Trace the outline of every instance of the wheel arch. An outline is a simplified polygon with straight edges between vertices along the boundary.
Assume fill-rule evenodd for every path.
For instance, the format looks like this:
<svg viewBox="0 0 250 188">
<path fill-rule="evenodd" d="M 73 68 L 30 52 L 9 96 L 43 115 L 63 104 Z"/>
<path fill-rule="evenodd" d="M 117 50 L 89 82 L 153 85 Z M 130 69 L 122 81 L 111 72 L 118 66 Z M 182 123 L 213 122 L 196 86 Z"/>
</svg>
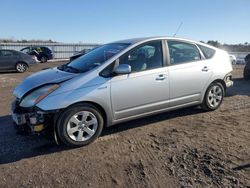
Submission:
<svg viewBox="0 0 250 188">
<path fill-rule="evenodd" d="M 88 105 L 88 104 L 93 106 L 97 108 L 99 110 L 103 117 L 104 123 L 104 127 L 107 127 L 108 125 L 107 113 L 106 112 L 104 108 L 99 104 L 95 102 L 91 101 L 80 101 L 82 102 L 77 102 L 68 106 L 60 111 L 59 114 L 56 119 L 58 119 L 61 114 L 67 109 L 75 106 L 84 105 Z"/>
<path fill-rule="evenodd" d="M 202 93 L 201 99 L 200 102 L 201 104 L 203 102 L 205 95 L 210 85 L 214 83 L 218 83 L 222 84 L 224 91 L 224 96 L 226 92 L 226 85 L 223 79 L 217 78 L 219 79 L 216 79 L 208 83 L 208 85 L 206 85 Z"/>
<path fill-rule="evenodd" d="M 20 61 L 20 60 L 16 62 L 15 66 L 20 63 L 21 63 L 25 64 L 29 69 L 29 66 L 27 62 L 23 61 Z"/>
<path fill-rule="evenodd" d="M 94 141 L 101 133 L 102 127 L 100 130 L 97 137 L 92 137 L 95 139 L 91 141 L 91 139 L 87 140 L 87 143 L 86 143 L 82 145 L 71 145 L 73 144 L 68 142 L 66 143 L 65 142 L 65 138 L 62 138 L 62 134 L 60 131 L 59 126 L 58 128 L 57 124 L 63 116 L 65 111 L 70 108 L 74 107 L 78 107 L 83 105 L 91 107 L 91 106 L 97 109 L 101 114 L 103 118 L 103 127 L 107 126 L 106 125 L 106 114 L 104 109 L 98 104 L 94 102 L 88 101 L 82 101 L 70 105 L 65 108 L 62 109 L 56 113 L 55 114 L 52 120 L 53 122 L 53 136 L 55 141 L 58 145 L 62 143 L 63 143 L 67 145 L 75 147 L 82 146 L 86 145 Z"/>
<path fill-rule="evenodd" d="M 215 80 L 208 85 L 211 85 L 213 83 L 218 83 L 222 84 L 224 90 L 224 94 L 225 96 L 226 88 L 227 88 L 224 80 L 220 79 L 217 79 Z"/>
<path fill-rule="evenodd" d="M 28 70 L 29 68 L 29 67 L 28 63 L 24 62 L 26 61 L 20 60 L 16 62 L 15 65 L 14 70 L 18 71 L 19 72 L 17 69 L 17 65 L 22 63 L 23 64 L 27 65 L 26 66 L 26 67 L 25 71 L 22 72 L 24 72 Z"/>
<path fill-rule="evenodd" d="M 206 111 L 211 111 L 215 110 L 221 105 L 224 95 L 225 97 L 226 89 L 226 85 L 224 81 L 225 80 L 219 79 L 215 79 L 215 80 L 209 83 L 206 89 L 205 91 L 204 89 L 204 93 L 201 99 L 201 108 Z M 214 108 L 208 107 L 207 105 L 206 98 L 207 92 L 208 92 L 210 88 L 213 84 L 220 84 L 222 87 L 223 92 L 222 99 L 219 105 L 219 106 L 218 106 Z"/>
</svg>

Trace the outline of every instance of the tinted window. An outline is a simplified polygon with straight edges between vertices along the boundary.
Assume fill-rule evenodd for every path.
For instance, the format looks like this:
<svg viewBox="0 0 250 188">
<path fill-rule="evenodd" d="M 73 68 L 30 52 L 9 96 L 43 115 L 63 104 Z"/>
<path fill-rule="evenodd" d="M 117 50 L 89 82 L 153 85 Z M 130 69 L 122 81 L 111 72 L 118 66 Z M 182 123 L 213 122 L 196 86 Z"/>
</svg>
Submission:
<svg viewBox="0 0 250 188">
<path fill-rule="evenodd" d="M 70 62 L 67 66 L 78 70 L 82 72 L 85 72 L 94 68 L 101 65 L 102 64 L 113 56 L 120 52 L 122 50 L 126 48 L 129 44 L 110 43 L 112 44 L 107 44 L 93 50 L 83 56 L 80 57 Z"/>
<path fill-rule="evenodd" d="M 195 45 L 189 43 L 178 41 L 168 41 L 168 44 L 170 56 L 170 63 L 173 64 L 185 63 L 186 62 L 197 61 L 201 59 L 201 57 L 200 53 L 198 49 Z"/>
<path fill-rule="evenodd" d="M 162 48 L 161 41 L 153 41 L 155 42 L 150 42 L 140 46 L 136 48 L 120 58 L 120 64 L 127 64 L 131 66 L 131 68 L 132 72 L 136 72 L 145 70 L 150 69 L 162 67 L 163 63 L 162 52 Z"/>
<path fill-rule="evenodd" d="M 13 52 L 9 51 L 1 51 L 1 56 L 13 56 Z"/>
<path fill-rule="evenodd" d="M 215 53 L 215 50 L 208 47 L 202 46 L 203 45 L 198 45 L 204 55 L 206 59 L 208 59 L 212 58 Z"/>
</svg>

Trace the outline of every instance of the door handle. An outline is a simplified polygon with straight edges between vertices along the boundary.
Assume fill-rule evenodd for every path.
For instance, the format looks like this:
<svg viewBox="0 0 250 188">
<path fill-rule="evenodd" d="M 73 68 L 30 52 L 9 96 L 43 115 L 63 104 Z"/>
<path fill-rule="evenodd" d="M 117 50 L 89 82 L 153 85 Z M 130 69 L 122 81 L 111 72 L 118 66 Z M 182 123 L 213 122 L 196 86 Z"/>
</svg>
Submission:
<svg viewBox="0 0 250 188">
<path fill-rule="evenodd" d="M 167 79 L 166 78 L 166 76 L 162 74 L 160 74 L 160 76 L 159 74 L 157 78 L 156 76 L 156 80 L 159 81 Z"/>
<path fill-rule="evenodd" d="M 204 66 L 202 69 L 202 71 L 206 72 L 210 69 L 206 66 Z"/>
</svg>

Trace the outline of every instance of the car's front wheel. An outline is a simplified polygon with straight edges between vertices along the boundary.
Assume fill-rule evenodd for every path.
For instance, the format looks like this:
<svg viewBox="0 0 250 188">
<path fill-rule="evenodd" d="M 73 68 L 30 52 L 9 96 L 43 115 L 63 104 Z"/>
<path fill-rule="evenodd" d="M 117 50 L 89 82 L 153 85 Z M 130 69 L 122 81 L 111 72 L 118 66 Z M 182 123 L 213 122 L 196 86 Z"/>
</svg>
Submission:
<svg viewBox="0 0 250 188">
<path fill-rule="evenodd" d="M 94 141 L 101 133 L 104 125 L 104 121 L 102 115 L 98 109 L 94 106 L 90 104 L 83 104 L 81 105 L 73 106 L 65 110 L 60 116 L 57 122 L 56 127 L 57 133 L 60 140 L 65 144 L 72 147 L 84 146 Z"/>
<path fill-rule="evenodd" d="M 205 94 L 202 105 L 201 106 L 203 110 L 208 111 L 212 111 L 218 109 L 221 104 L 223 100 L 224 96 L 224 88 L 222 84 L 218 82 L 214 82 L 216 83 L 212 83 L 208 88 Z"/>
<path fill-rule="evenodd" d="M 16 64 L 16 71 L 20 73 L 21 73 L 25 72 L 28 68 L 28 66 L 24 63 L 20 62 Z"/>
</svg>

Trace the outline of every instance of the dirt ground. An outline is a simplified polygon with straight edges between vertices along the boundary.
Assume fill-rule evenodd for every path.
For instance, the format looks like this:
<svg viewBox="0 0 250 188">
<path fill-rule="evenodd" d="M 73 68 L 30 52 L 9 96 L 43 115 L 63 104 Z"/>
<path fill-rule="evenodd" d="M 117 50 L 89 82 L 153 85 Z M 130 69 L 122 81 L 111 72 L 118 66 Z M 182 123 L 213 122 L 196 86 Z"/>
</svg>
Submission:
<svg viewBox="0 0 250 188">
<path fill-rule="evenodd" d="M 33 70 L 24 74 L 10 73 L 0 73 L 0 187 L 110 187 L 250 187 L 250 81 L 243 81 L 242 76 L 243 66 L 234 66 L 234 87 L 229 89 L 222 105 L 217 111 L 204 113 L 197 107 L 157 115 L 121 124 L 104 130 L 102 136 L 89 146 L 75 149 L 68 149 L 42 137 L 32 136 L 20 136 L 15 134 L 10 115 L 10 104 L 13 99 L 11 93 L 14 87 L 28 75 L 33 72 L 49 66 L 55 66 L 60 63 L 53 63 L 41 64 Z"/>
</svg>

